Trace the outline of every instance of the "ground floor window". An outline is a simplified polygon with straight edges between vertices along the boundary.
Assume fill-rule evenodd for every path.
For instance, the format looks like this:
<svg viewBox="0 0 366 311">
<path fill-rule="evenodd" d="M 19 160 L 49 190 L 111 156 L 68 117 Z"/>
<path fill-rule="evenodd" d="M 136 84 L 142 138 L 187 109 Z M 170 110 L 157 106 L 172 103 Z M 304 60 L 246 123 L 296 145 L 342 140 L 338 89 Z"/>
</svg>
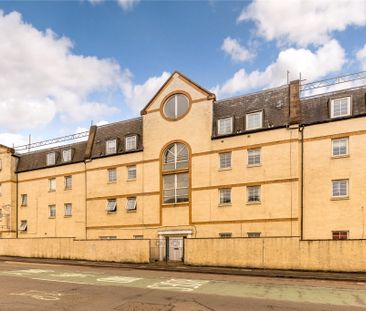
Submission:
<svg viewBox="0 0 366 311">
<path fill-rule="evenodd" d="M 332 239 L 335 240 L 347 240 L 348 238 L 348 236 L 349 232 L 347 231 L 333 231 L 332 234 Z"/>
</svg>

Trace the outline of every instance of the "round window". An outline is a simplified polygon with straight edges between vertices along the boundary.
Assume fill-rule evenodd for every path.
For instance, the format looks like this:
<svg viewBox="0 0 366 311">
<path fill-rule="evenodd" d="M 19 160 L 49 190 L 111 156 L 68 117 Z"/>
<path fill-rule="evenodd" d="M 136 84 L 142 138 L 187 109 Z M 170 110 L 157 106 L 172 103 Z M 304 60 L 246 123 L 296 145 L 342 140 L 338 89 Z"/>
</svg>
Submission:
<svg viewBox="0 0 366 311">
<path fill-rule="evenodd" d="M 178 119 L 187 113 L 189 109 L 189 100 L 186 95 L 180 94 L 175 94 L 171 96 L 170 96 L 165 103 L 163 109 L 164 114 L 168 119 L 172 119 L 174 120 Z"/>
</svg>

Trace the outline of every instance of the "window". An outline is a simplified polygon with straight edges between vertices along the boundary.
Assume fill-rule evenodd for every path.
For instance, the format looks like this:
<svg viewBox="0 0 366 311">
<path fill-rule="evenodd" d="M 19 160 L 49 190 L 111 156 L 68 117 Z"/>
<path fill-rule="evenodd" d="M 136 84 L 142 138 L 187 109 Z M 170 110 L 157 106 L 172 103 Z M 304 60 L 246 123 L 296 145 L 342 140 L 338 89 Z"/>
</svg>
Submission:
<svg viewBox="0 0 366 311">
<path fill-rule="evenodd" d="M 27 206 L 27 194 L 21 194 L 21 206 Z"/>
<path fill-rule="evenodd" d="M 64 182 L 65 190 L 71 190 L 72 188 L 72 176 L 65 176 L 64 178 Z"/>
<path fill-rule="evenodd" d="M 136 197 L 129 197 L 128 199 L 127 197 L 126 208 L 125 206 L 126 210 L 130 211 L 131 210 L 136 210 Z"/>
<path fill-rule="evenodd" d="M 109 213 L 116 212 L 117 208 L 117 203 L 116 199 L 111 199 L 107 201 L 106 211 Z"/>
<path fill-rule="evenodd" d="M 130 180 L 135 180 L 137 175 L 136 168 L 135 164 L 134 166 L 128 166 L 127 169 L 127 179 Z"/>
<path fill-rule="evenodd" d="M 64 206 L 64 216 L 67 217 L 71 217 L 72 215 L 72 204 L 70 203 L 65 203 Z"/>
<path fill-rule="evenodd" d="M 220 153 L 219 156 L 219 161 L 220 169 L 231 168 L 231 152 L 226 152 L 228 153 Z"/>
<path fill-rule="evenodd" d="M 108 181 L 109 183 L 113 183 L 117 181 L 117 172 L 116 168 L 110 168 L 112 169 L 108 169 Z"/>
<path fill-rule="evenodd" d="M 104 240 L 113 240 L 117 239 L 117 236 L 99 236 L 99 239 Z"/>
<path fill-rule="evenodd" d="M 140 240 L 144 239 L 144 236 L 142 235 L 133 235 L 133 238 L 136 239 Z"/>
<path fill-rule="evenodd" d="M 348 180 L 346 179 L 342 179 L 344 180 L 333 180 L 332 183 L 332 196 L 336 198 L 340 197 L 340 198 L 349 196 L 348 195 Z"/>
<path fill-rule="evenodd" d="M 261 236 L 261 232 L 247 232 L 248 237 L 251 238 L 259 238 Z"/>
<path fill-rule="evenodd" d="M 56 216 L 56 205 L 49 205 L 49 218 L 55 218 Z"/>
<path fill-rule="evenodd" d="M 230 204 L 231 202 L 231 190 L 230 188 L 226 188 L 224 189 L 219 189 L 219 199 L 220 205 L 225 204 Z"/>
<path fill-rule="evenodd" d="M 351 113 L 351 99 L 350 97 L 347 97 L 343 98 L 335 99 L 331 100 L 331 118 L 336 118 L 350 115 Z"/>
<path fill-rule="evenodd" d="M 223 233 L 219 233 L 219 237 L 222 238 L 231 238 L 232 237 L 232 233 L 228 232 L 221 232 Z"/>
<path fill-rule="evenodd" d="M 333 231 L 332 234 L 332 239 L 335 240 L 347 240 L 348 238 L 348 231 Z"/>
<path fill-rule="evenodd" d="M 49 178 L 49 191 L 56 191 L 56 180 L 55 178 L 51 178 L 50 180 Z"/>
<path fill-rule="evenodd" d="M 344 156 L 348 154 L 348 138 L 341 138 L 339 139 L 333 139 L 332 142 L 332 155 L 333 157 L 337 157 Z"/>
<path fill-rule="evenodd" d="M 165 116 L 169 119 L 175 120 L 183 116 L 188 112 L 189 108 L 189 100 L 186 95 L 180 94 L 174 94 L 168 98 L 164 104 L 163 108 L 163 112 Z"/>
<path fill-rule="evenodd" d="M 47 166 L 54 165 L 55 165 L 55 161 L 56 157 L 55 152 L 50 152 L 52 153 L 48 153 L 47 156 Z"/>
<path fill-rule="evenodd" d="M 21 220 L 21 224 L 20 225 L 19 230 L 25 232 L 23 231 L 27 231 L 27 220 Z"/>
<path fill-rule="evenodd" d="M 110 139 L 112 140 L 107 140 L 106 143 L 106 153 L 107 155 L 111 154 L 115 154 L 117 151 L 117 140 L 115 139 Z"/>
<path fill-rule="evenodd" d="M 70 149 L 65 149 L 67 150 L 63 150 L 62 154 L 63 160 L 63 162 L 70 162 L 72 158 L 72 150 Z"/>
<path fill-rule="evenodd" d="M 259 186 L 248 186 L 247 189 L 247 202 L 249 203 L 253 203 L 260 202 L 261 198 L 260 197 L 260 191 L 261 187 Z"/>
<path fill-rule="evenodd" d="M 262 128 L 262 111 L 257 112 L 251 113 L 246 114 L 246 130 L 251 130 L 255 129 Z"/>
<path fill-rule="evenodd" d="M 188 191 L 188 173 L 181 173 L 179 174 L 174 174 L 164 175 L 163 180 L 163 190 L 164 202 L 165 204 L 170 203 L 177 203 L 188 202 L 189 198 Z"/>
<path fill-rule="evenodd" d="M 137 148 L 137 136 L 135 135 L 131 136 L 129 136 L 125 138 L 125 150 L 127 151 L 136 150 Z"/>
<path fill-rule="evenodd" d="M 166 150 L 164 154 L 163 165 L 163 169 L 164 171 L 171 170 L 184 169 L 188 169 L 188 152 L 187 148 L 184 144 L 180 143 L 174 143 L 176 144 L 171 144 Z"/>
<path fill-rule="evenodd" d="M 221 119 L 220 119 L 216 122 L 218 122 L 218 135 L 227 135 L 232 133 L 233 131 L 233 121 L 232 117 L 227 118 Z"/>
<path fill-rule="evenodd" d="M 249 149 L 248 152 L 248 166 L 255 166 L 260 164 L 261 162 L 261 149 L 259 148 L 255 148 L 257 149 Z"/>
</svg>

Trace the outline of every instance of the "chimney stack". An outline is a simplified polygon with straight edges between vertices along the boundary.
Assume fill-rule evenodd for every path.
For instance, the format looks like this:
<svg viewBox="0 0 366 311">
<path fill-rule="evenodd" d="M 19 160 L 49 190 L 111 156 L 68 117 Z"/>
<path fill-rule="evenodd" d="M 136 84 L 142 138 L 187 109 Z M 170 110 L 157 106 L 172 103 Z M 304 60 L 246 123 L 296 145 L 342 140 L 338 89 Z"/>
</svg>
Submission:
<svg viewBox="0 0 366 311">
<path fill-rule="evenodd" d="M 290 82 L 289 87 L 289 123 L 290 125 L 295 124 L 299 124 L 301 120 L 301 113 L 300 92 L 300 80 L 295 80 Z"/>
</svg>

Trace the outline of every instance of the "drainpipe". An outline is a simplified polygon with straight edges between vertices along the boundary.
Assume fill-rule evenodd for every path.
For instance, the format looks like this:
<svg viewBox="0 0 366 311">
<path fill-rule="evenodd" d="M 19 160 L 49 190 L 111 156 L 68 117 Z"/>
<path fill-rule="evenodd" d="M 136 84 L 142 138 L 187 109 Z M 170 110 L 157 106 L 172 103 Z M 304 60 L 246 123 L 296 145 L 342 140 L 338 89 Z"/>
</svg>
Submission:
<svg viewBox="0 0 366 311">
<path fill-rule="evenodd" d="M 16 237 L 18 240 L 18 216 L 19 218 L 18 214 L 19 208 L 18 204 L 19 206 L 18 194 L 19 190 L 18 189 L 18 173 L 16 173 L 16 200 L 15 204 L 16 214 L 16 223 L 15 225 Z"/>
<path fill-rule="evenodd" d="M 300 171 L 300 219 L 301 217 L 300 226 L 300 240 L 304 240 L 304 132 L 305 126 L 300 124 L 299 131 L 301 135 L 301 155 L 300 166 L 301 164 Z"/>
</svg>

